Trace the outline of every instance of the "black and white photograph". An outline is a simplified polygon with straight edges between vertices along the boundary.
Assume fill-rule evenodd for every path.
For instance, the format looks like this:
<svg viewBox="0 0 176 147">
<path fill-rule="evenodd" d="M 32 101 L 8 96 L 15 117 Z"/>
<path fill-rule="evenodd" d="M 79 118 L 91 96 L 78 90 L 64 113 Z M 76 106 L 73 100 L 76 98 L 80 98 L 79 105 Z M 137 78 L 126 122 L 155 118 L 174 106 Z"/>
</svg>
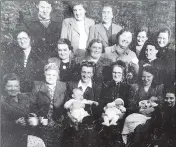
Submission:
<svg viewBox="0 0 176 147">
<path fill-rule="evenodd" d="M 175 47 L 175 1 L 162 1 L 98 0 L 50 0 L 46 1 L 34 0 L 0 1 L 1 15 L 1 46 L 0 50 L 1 86 L 0 92 L 1 94 L 0 104 L 1 108 L 0 123 L 0 137 L 1 147 L 176 147 L 176 110 Z"/>
</svg>

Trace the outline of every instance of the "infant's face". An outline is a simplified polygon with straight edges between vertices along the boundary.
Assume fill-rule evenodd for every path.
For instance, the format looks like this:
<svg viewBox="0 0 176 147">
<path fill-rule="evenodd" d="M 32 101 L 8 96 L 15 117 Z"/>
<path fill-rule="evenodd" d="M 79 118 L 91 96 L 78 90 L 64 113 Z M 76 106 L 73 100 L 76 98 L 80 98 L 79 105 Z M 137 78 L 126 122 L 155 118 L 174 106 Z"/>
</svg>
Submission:
<svg viewBox="0 0 176 147">
<path fill-rule="evenodd" d="M 79 100 L 79 101 L 83 100 L 83 92 L 78 90 L 75 90 L 73 93 L 73 97 L 75 100 Z"/>
<path fill-rule="evenodd" d="M 121 107 L 119 106 L 123 105 L 123 102 L 118 100 L 116 100 L 115 103 L 117 107 Z"/>
</svg>

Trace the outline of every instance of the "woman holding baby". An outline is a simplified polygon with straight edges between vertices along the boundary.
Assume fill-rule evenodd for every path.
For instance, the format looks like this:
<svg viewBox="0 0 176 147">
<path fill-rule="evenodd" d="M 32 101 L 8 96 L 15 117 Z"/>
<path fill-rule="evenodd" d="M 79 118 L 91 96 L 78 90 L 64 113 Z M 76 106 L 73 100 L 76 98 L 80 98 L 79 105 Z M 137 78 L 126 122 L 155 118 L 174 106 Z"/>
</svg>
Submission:
<svg viewBox="0 0 176 147">
<path fill-rule="evenodd" d="M 130 114 L 125 120 L 124 126 L 122 132 L 123 139 L 125 143 L 128 143 L 129 140 L 128 139 L 130 135 L 138 125 L 144 123 L 149 119 L 151 118 L 151 115 L 157 105 L 161 103 L 163 99 L 162 97 L 163 93 L 163 90 L 164 86 L 155 84 L 155 68 L 154 70 L 152 66 L 146 66 L 141 69 L 141 72 L 139 76 L 139 81 L 137 84 L 133 84 L 132 87 L 132 95 L 130 99 L 129 100 L 128 113 L 130 113 Z"/>
</svg>

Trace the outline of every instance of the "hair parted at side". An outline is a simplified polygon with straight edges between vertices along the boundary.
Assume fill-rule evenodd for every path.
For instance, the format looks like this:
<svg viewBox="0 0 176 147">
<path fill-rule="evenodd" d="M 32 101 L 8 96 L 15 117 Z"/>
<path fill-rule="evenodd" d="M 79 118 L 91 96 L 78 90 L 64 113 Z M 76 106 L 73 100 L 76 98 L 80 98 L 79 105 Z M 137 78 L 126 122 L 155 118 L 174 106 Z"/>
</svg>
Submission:
<svg viewBox="0 0 176 147">
<path fill-rule="evenodd" d="M 168 33 L 169 40 L 171 37 L 171 29 L 168 27 L 164 27 L 162 28 L 158 31 L 157 36 L 158 37 L 160 33 Z"/>
<path fill-rule="evenodd" d="M 72 52 L 73 48 L 70 41 L 68 39 L 64 38 L 61 39 L 59 39 L 57 43 L 57 45 L 62 44 L 66 44 L 68 46 L 69 50 L 71 50 Z M 58 49 L 57 47 L 56 50 Z"/>
</svg>

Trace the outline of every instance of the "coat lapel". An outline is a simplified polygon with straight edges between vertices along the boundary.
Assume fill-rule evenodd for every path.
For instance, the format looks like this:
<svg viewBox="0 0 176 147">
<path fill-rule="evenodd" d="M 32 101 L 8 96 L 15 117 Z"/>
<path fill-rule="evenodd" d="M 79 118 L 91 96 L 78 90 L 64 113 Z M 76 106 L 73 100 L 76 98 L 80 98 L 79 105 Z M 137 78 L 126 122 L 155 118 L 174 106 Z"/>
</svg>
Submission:
<svg viewBox="0 0 176 147">
<path fill-rule="evenodd" d="M 99 36 L 108 44 L 108 39 L 105 28 L 104 27 L 102 23 L 100 24 L 95 28 L 97 28 L 98 36 Z M 99 38 L 100 37 L 98 37 L 98 38 Z"/>
<path fill-rule="evenodd" d="M 76 20 L 73 18 L 70 22 L 70 24 L 75 31 L 79 34 L 80 34 L 80 33 Z"/>
</svg>

